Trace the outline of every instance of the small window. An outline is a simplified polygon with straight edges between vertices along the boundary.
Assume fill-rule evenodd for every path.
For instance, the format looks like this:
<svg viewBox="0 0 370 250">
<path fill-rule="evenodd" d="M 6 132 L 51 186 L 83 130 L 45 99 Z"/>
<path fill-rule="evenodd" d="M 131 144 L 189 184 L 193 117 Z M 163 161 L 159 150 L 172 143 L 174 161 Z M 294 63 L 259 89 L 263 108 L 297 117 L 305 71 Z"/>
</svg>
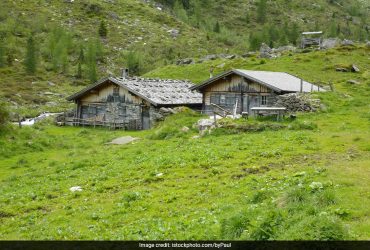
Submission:
<svg viewBox="0 0 370 250">
<path fill-rule="evenodd" d="M 267 96 L 261 96 L 261 105 L 267 105 Z"/>
<path fill-rule="evenodd" d="M 219 95 L 215 94 L 211 94 L 210 101 L 210 103 L 217 104 L 218 105 L 220 101 L 219 99 Z"/>
<path fill-rule="evenodd" d="M 220 95 L 220 104 L 225 104 L 226 103 L 226 99 L 225 95 Z"/>
<path fill-rule="evenodd" d="M 227 96 L 226 99 L 226 105 L 231 105 L 229 106 L 234 105 L 235 105 L 236 101 L 236 97 L 234 96 Z"/>
</svg>

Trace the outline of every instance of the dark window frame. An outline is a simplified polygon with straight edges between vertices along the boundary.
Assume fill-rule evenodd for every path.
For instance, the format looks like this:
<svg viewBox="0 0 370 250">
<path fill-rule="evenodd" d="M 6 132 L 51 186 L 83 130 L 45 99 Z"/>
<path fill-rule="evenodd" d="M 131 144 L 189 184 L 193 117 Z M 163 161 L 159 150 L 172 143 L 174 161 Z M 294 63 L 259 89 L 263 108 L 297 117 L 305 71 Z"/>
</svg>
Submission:
<svg viewBox="0 0 370 250">
<path fill-rule="evenodd" d="M 267 96 L 261 96 L 261 104 L 262 106 L 266 106 L 267 104 Z"/>
</svg>

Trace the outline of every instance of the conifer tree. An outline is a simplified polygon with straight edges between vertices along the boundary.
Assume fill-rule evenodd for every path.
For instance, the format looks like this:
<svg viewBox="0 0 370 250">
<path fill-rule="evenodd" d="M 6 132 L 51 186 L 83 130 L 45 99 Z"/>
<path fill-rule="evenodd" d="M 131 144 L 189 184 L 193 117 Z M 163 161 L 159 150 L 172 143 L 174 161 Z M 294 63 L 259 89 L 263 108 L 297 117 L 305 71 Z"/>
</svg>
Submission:
<svg viewBox="0 0 370 250">
<path fill-rule="evenodd" d="M 33 74 L 36 72 L 37 66 L 37 55 L 35 42 L 33 37 L 32 35 L 27 39 L 26 56 L 24 62 L 25 68 L 27 73 L 29 74 Z"/>
<path fill-rule="evenodd" d="M 259 1 L 257 5 L 257 21 L 262 24 L 264 24 L 266 20 L 267 4 L 266 0 L 259 0 Z"/>
<path fill-rule="evenodd" d="M 96 48 L 94 43 L 92 42 L 90 42 L 88 46 L 86 58 L 86 60 L 88 71 L 88 77 L 91 82 L 95 82 L 97 80 L 96 63 Z"/>
<path fill-rule="evenodd" d="M 3 67 L 5 67 L 6 63 L 5 58 L 6 52 L 5 47 L 5 43 L 3 38 L 0 38 L 0 68 Z"/>
<path fill-rule="evenodd" d="M 78 67 L 76 77 L 80 79 L 82 78 L 82 73 L 83 75 L 82 69 L 82 65 L 84 61 L 84 53 L 82 45 L 80 48 L 80 51 L 78 59 Z"/>
<path fill-rule="evenodd" d="M 72 39 L 71 37 L 63 28 L 59 27 L 55 27 L 52 31 L 49 36 L 48 43 L 48 51 L 49 59 L 52 65 L 52 69 L 56 72 L 58 72 L 61 68 L 63 72 L 67 72 L 68 66 L 68 53 L 69 51 L 72 47 Z"/>
<path fill-rule="evenodd" d="M 142 64 L 141 55 L 139 52 L 135 51 L 129 51 L 126 56 L 126 62 L 127 66 L 129 69 L 130 73 L 134 74 L 132 75 L 137 75 L 141 73 L 142 69 Z"/>
<path fill-rule="evenodd" d="M 105 23 L 104 20 L 101 20 L 98 32 L 100 37 L 104 38 L 108 37 L 107 36 L 108 31 Z"/>
<path fill-rule="evenodd" d="M 184 5 L 182 1 L 176 0 L 174 4 L 173 10 L 175 15 L 181 20 L 184 22 L 188 22 L 188 18 L 186 10 L 184 9 Z"/>
<path fill-rule="evenodd" d="M 295 45 L 297 44 L 297 41 L 300 35 L 299 28 L 297 24 L 295 23 L 294 23 L 289 33 L 289 42 L 290 42 Z"/>
<path fill-rule="evenodd" d="M 220 33 L 220 25 L 218 21 L 215 23 L 215 25 L 213 31 L 216 33 Z"/>
</svg>

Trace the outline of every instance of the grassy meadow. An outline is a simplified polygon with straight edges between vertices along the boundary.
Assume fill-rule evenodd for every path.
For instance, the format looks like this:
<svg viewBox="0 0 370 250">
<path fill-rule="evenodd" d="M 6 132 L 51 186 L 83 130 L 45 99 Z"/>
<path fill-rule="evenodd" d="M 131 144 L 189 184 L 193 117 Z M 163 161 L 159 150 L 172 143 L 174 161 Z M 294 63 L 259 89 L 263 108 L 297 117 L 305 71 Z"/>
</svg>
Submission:
<svg viewBox="0 0 370 250">
<path fill-rule="evenodd" d="M 169 117 L 161 124 L 149 131 L 115 131 L 78 127 L 58 127 L 49 122 L 43 122 L 31 127 L 10 127 L 0 136 L 0 239 L 106 239 L 119 240 L 209 239 L 250 239 L 255 240 L 278 239 L 288 240 L 293 239 L 325 240 L 344 239 L 370 240 L 370 168 L 370 117 L 369 100 L 370 92 L 368 52 L 364 47 L 351 50 L 335 50 L 302 54 L 287 55 L 279 59 L 264 61 L 254 58 L 217 62 L 225 66 L 216 70 L 221 71 L 229 67 L 283 71 L 295 73 L 310 81 L 334 84 L 335 91 L 315 94 L 325 106 L 320 112 L 303 114 L 299 113 L 296 120 L 285 119 L 281 122 L 251 119 L 238 121 L 238 125 L 259 129 L 242 131 L 219 128 L 201 138 L 194 138 L 198 133 L 192 125 L 203 116 L 188 110 Z M 170 78 L 190 78 L 197 83 L 206 77 L 208 68 L 212 62 L 184 66 L 171 66 L 155 71 L 149 75 Z M 127 135 L 141 138 L 128 145 L 111 145 L 105 144 L 115 138 Z M 347 65 L 354 63 L 360 67 L 361 73 L 344 73 L 335 71 L 335 65 Z M 79 192 L 72 192 L 68 189 L 79 185 L 83 190 Z M 348 79 L 356 79 L 360 84 L 347 84 Z M 186 133 L 180 129 L 186 125 L 191 129 Z M 184 72 L 191 72 L 188 77 Z"/>
</svg>

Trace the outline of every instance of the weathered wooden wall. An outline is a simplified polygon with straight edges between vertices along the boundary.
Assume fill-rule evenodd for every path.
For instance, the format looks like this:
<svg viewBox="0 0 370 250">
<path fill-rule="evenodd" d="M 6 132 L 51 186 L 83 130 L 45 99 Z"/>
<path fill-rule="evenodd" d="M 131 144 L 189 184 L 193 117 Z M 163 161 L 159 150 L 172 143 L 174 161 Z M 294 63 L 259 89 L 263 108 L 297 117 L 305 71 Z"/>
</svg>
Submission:
<svg viewBox="0 0 370 250">
<path fill-rule="evenodd" d="M 237 99 L 238 100 L 237 113 L 246 112 L 250 112 L 251 107 L 264 106 L 270 106 L 274 103 L 275 99 L 275 93 L 270 89 L 265 86 L 258 83 L 250 80 L 238 75 L 234 74 L 220 79 L 202 90 L 204 103 L 203 104 L 203 111 L 210 114 L 213 110 L 211 103 L 216 104 L 232 112 Z M 266 103 L 262 104 L 262 96 L 266 96 L 265 102 Z"/>
<path fill-rule="evenodd" d="M 97 119 L 119 124 L 127 129 L 138 130 L 143 128 L 142 107 L 151 105 L 139 97 L 131 94 L 124 88 L 113 83 L 108 83 L 98 88 L 94 89 L 89 93 L 81 98 L 78 103 L 78 118 L 85 119 Z"/>
</svg>

